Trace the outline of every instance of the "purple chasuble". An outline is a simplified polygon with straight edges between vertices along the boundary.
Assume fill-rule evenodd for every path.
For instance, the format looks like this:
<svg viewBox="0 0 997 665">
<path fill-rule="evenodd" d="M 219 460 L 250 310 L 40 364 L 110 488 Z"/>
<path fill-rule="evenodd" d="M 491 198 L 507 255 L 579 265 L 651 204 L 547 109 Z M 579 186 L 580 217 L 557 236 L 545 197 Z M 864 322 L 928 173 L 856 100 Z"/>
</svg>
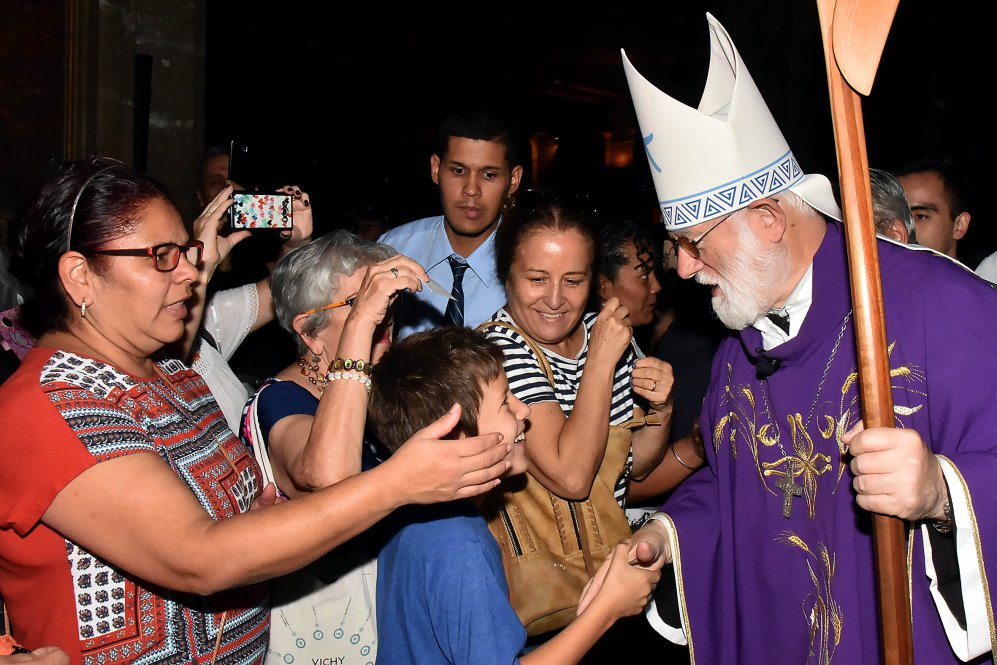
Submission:
<svg viewBox="0 0 997 665">
<path fill-rule="evenodd" d="M 848 455 L 839 438 L 862 417 L 843 227 L 829 222 L 826 235 L 813 261 L 813 302 L 797 337 L 766 352 L 782 361 L 779 369 L 766 380 L 757 379 L 755 365 L 762 342 L 759 331 L 750 327 L 724 342 L 714 360 L 711 385 L 701 416 L 708 466 L 682 484 L 662 509 L 674 522 L 678 540 L 679 601 L 686 612 L 692 662 L 710 664 L 793 663 L 877 663 L 880 657 L 870 515 L 856 506 Z M 997 293 L 990 284 L 945 258 L 880 241 L 879 246 L 897 427 L 916 429 L 932 450 L 950 459 L 962 477 L 963 487 L 950 487 L 952 493 L 966 493 L 979 530 L 977 574 L 982 575 L 991 636 L 994 624 L 987 571 L 997 570 L 997 514 L 992 510 L 997 494 Z M 912 576 L 913 631 L 916 663 L 960 663 L 949 646 L 926 577 L 921 528 L 912 529 L 909 566 Z M 799 495 L 790 498 L 791 516 L 784 517 L 786 473 L 790 470 Z"/>
</svg>

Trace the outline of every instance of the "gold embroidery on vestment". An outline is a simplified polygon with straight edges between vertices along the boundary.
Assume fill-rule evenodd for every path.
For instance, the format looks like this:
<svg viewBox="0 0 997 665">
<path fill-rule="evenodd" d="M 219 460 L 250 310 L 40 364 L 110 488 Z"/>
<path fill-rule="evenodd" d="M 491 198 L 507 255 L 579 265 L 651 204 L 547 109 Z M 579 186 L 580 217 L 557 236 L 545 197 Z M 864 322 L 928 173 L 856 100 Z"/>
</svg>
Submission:
<svg viewBox="0 0 997 665">
<path fill-rule="evenodd" d="M 850 460 L 842 438 L 859 420 L 858 370 L 855 366 L 846 374 L 839 392 L 838 404 L 834 405 L 833 399 L 821 399 L 820 390 L 815 396 L 809 415 L 798 412 L 785 414 L 792 449 L 782 446 L 781 432 L 764 394 L 760 404 L 751 384 L 734 385 L 732 381 L 733 367 L 728 362 L 726 386 L 720 400 L 721 415 L 713 430 L 714 452 L 718 455 L 725 442 L 729 445 L 731 459 L 736 461 L 738 440 L 746 442 L 762 485 L 767 492 L 781 498 L 783 493 L 775 490 L 776 484 L 788 475 L 801 481 L 809 519 L 815 519 L 820 477 L 837 467 L 837 476 L 830 488 L 830 494 L 835 494 Z M 894 405 L 895 427 L 905 428 L 905 419 L 923 409 L 926 393 L 914 386 L 925 383 L 924 371 L 914 365 L 903 365 L 890 370 L 892 390 L 922 399 L 922 404 Z M 771 461 L 762 461 L 760 451 L 776 449 L 778 457 Z M 888 346 L 888 354 L 892 355 L 896 342 Z"/>
<path fill-rule="evenodd" d="M 806 594 L 802 601 L 802 609 L 808 625 L 809 639 L 809 650 L 807 663 L 816 663 L 820 665 L 829 665 L 841 640 L 843 628 L 843 611 L 832 596 L 832 584 L 836 568 L 836 555 L 832 554 L 824 544 L 819 540 L 814 550 L 796 534 L 791 531 L 783 531 L 777 540 L 803 551 L 807 556 L 807 567 L 814 590 Z"/>
</svg>

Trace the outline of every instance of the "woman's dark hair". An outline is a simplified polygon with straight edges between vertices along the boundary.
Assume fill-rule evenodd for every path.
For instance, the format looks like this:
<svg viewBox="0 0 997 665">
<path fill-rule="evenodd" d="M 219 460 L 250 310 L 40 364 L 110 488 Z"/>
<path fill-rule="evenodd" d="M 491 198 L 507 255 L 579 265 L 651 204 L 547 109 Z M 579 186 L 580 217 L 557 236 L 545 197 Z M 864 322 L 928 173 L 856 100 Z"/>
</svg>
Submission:
<svg viewBox="0 0 997 665">
<path fill-rule="evenodd" d="M 629 264 L 629 258 L 626 251 L 628 242 L 632 240 L 635 250 L 635 258 L 644 255 L 652 270 L 657 260 L 657 254 L 651 231 L 647 228 L 629 219 L 618 220 L 607 220 L 600 229 L 600 273 L 612 282 L 616 281 L 619 275 L 620 268 Z"/>
<path fill-rule="evenodd" d="M 546 230 L 562 233 L 569 231 L 576 231 L 588 242 L 590 250 L 590 273 L 593 277 L 599 273 L 598 230 L 597 213 L 575 203 L 575 199 L 565 200 L 552 193 L 534 194 L 534 190 L 528 190 L 522 195 L 518 195 L 515 202 L 508 208 L 505 217 L 496 234 L 496 272 L 502 284 L 506 283 L 519 246 L 527 236 L 537 231 Z"/>
<path fill-rule="evenodd" d="M 119 163 L 95 159 L 87 159 L 64 164 L 58 175 L 44 184 L 35 198 L 12 223 L 9 238 L 11 257 L 10 271 L 33 290 L 34 297 L 20 308 L 20 322 L 36 337 L 53 330 L 67 330 L 69 316 L 69 305 L 58 272 L 58 263 L 61 256 L 71 250 L 84 254 L 98 271 L 107 259 L 90 253 L 133 231 L 138 223 L 138 216 L 153 199 L 170 200 L 165 187 Z"/>
</svg>

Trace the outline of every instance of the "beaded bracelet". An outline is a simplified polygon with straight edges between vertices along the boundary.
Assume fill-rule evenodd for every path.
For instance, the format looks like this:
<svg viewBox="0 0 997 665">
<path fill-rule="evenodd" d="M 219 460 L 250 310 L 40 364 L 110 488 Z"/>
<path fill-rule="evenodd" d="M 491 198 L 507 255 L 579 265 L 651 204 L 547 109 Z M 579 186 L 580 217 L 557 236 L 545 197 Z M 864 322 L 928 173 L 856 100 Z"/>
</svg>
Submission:
<svg viewBox="0 0 997 665">
<path fill-rule="evenodd" d="M 326 380 L 330 382 L 338 380 L 350 380 L 355 381 L 365 386 L 368 392 L 370 392 L 372 383 L 370 378 L 364 374 L 357 373 L 353 371 L 349 372 L 337 371 L 331 371 L 326 374 Z"/>
<path fill-rule="evenodd" d="M 334 370 L 339 371 L 353 371 L 362 373 L 367 376 L 370 376 L 372 372 L 372 367 L 370 363 L 361 359 L 350 359 L 336 358 L 330 366 L 330 371 Z"/>
</svg>

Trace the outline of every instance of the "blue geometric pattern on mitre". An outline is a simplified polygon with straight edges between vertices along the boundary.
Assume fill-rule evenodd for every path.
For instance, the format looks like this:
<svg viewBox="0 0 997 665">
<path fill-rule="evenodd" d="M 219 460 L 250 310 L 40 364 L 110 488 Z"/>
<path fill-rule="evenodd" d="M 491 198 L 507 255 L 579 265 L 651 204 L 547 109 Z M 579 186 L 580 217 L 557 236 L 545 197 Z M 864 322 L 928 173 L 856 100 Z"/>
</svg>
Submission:
<svg viewBox="0 0 997 665">
<path fill-rule="evenodd" d="M 663 223 L 667 230 L 677 230 L 689 227 L 719 216 L 733 212 L 760 198 L 774 194 L 790 187 L 803 178 L 804 174 L 790 150 L 774 161 L 736 180 L 721 184 L 716 187 L 680 198 L 660 202 Z"/>
</svg>

